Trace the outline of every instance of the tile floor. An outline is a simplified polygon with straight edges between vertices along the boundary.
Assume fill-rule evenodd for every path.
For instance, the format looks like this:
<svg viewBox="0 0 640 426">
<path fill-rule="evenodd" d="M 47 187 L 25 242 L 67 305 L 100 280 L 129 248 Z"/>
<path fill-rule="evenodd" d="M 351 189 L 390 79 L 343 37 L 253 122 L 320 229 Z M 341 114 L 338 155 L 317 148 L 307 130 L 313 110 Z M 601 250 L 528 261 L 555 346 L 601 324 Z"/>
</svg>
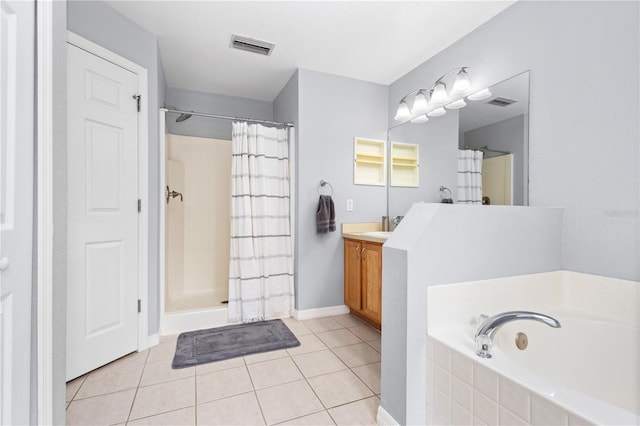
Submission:
<svg viewBox="0 0 640 426">
<path fill-rule="evenodd" d="M 177 336 L 162 337 L 160 344 L 144 352 L 131 354 L 67 383 L 67 425 L 273 425 L 374 425 L 379 402 L 380 384 L 380 333 L 352 316 L 342 315 L 301 321 L 290 318 L 283 320 L 301 343 L 299 347 L 237 358 L 179 370 L 170 369 Z"/>
</svg>

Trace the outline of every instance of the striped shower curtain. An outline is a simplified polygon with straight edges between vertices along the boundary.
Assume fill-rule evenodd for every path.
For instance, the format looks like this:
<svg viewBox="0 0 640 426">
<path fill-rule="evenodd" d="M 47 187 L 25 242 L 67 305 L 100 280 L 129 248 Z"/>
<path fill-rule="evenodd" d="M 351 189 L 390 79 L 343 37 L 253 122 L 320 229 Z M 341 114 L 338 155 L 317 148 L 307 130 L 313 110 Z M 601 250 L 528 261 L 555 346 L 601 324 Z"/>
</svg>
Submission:
<svg viewBox="0 0 640 426">
<path fill-rule="evenodd" d="M 457 193 L 458 197 L 458 203 L 465 204 L 482 204 L 482 177 L 481 173 L 482 169 L 483 152 L 478 150 L 458 150 L 458 189 Z"/>
<path fill-rule="evenodd" d="M 291 225 L 288 130 L 267 127 L 257 124 L 233 123 L 232 143 L 231 226 L 229 282 L 229 321 L 246 323 L 290 316 L 294 307 L 293 260 Z"/>
</svg>

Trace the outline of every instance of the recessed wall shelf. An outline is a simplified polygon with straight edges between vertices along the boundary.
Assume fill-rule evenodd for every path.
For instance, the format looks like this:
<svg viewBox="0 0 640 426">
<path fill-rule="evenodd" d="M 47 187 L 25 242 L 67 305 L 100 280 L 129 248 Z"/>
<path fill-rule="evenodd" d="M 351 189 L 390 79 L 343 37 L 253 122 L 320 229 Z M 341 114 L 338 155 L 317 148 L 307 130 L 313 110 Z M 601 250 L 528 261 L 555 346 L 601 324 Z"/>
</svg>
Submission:
<svg viewBox="0 0 640 426">
<path fill-rule="evenodd" d="M 389 185 L 403 187 L 419 187 L 419 146 L 415 144 L 410 144 L 391 142 L 391 169 L 390 173 L 391 181 Z"/>
<path fill-rule="evenodd" d="M 386 185 L 386 141 L 370 139 L 356 137 L 354 144 L 354 184 L 383 186 Z"/>
</svg>

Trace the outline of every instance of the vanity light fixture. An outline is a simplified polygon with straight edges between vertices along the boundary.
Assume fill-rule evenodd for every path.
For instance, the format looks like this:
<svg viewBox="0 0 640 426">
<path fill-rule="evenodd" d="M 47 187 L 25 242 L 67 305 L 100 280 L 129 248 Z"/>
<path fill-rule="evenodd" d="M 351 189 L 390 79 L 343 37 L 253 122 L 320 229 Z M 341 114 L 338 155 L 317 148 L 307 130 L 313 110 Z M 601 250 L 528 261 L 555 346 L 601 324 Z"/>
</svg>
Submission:
<svg viewBox="0 0 640 426">
<path fill-rule="evenodd" d="M 491 96 L 491 92 L 487 89 L 475 90 L 473 89 L 469 75 L 467 71 L 468 67 L 461 67 L 450 71 L 437 79 L 429 89 L 418 89 L 406 95 L 401 99 L 396 113 L 394 119 L 401 122 L 423 123 L 428 121 L 428 117 L 436 117 L 446 114 L 445 108 L 450 109 L 459 109 L 466 106 L 465 97 L 469 100 L 480 100 Z M 447 82 L 452 80 L 450 91 L 447 90 Z M 408 101 L 413 96 L 412 106 L 410 109 Z"/>
</svg>

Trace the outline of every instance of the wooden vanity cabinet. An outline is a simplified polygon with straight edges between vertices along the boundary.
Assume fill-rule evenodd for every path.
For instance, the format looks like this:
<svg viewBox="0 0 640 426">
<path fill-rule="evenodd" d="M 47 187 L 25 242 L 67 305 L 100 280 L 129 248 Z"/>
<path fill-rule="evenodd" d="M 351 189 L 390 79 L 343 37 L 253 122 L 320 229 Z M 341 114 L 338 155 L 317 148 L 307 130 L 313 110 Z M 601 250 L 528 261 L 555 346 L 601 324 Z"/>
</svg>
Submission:
<svg viewBox="0 0 640 426">
<path fill-rule="evenodd" d="M 344 239 L 344 303 L 349 306 L 353 314 L 380 328 L 381 324 L 381 299 L 382 277 L 382 244 L 360 240 Z"/>
</svg>

